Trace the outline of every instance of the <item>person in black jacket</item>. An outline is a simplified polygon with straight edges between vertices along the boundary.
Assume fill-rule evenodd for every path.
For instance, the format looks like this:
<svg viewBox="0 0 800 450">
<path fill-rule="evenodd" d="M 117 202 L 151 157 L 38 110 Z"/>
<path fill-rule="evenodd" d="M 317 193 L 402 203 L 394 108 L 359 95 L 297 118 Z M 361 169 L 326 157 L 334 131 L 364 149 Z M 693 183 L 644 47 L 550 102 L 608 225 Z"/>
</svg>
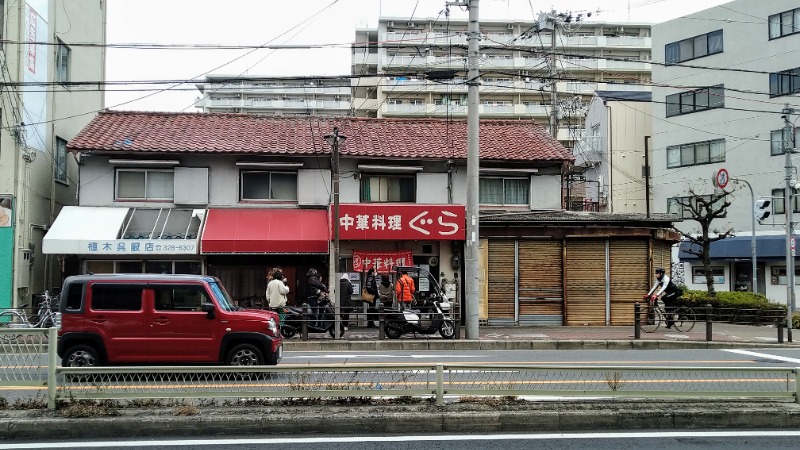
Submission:
<svg viewBox="0 0 800 450">
<path fill-rule="evenodd" d="M 341 314 L 342 325 L 344 326 L 344 330 L 347 331 L 350 312 L 353 306 L 351 300 L 354 290 L 352 283 L 350 282 L 348 274 L 344 273 L 340 278 L 339 295 L 339 303 Z"/>
<path fill-rule="evenodd" d="M 320 280 L 318 271 L 316 269 L 312 268 L 307 271 L 307 285 L 306 290 L 307 298 L 307 302 L 311 309 L 313 322 L 317 322 L 318 318 L 319 310 L 318 306 L 321 295 L 328 292 L 327 288 Z"/>
<path fill-rule="evenodd" d="M 373 303 L 367 303 L 368 310 L 367 321 L 367 328 L 373 328 L 377 325 L 374 322 L 378 320 L 377 311 L 375 303 L 378 298 L 379 293 L 378 290 L 376 276 L 374 267 L 370 267 L 368 270 L 365 285 L 365 290 L 373 296 Z"/>
</svg>

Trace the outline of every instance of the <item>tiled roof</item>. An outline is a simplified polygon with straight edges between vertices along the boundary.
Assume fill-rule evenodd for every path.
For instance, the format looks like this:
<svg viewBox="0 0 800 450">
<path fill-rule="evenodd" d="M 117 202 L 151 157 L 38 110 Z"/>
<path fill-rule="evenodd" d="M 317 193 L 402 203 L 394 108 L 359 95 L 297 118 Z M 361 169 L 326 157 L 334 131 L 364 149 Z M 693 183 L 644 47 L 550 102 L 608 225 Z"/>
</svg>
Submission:
<svg viewBox="0 0 800 450">
<path fill-rule="evenodd" d="M 244 114 L 216 114 L 105 111 L 98 114 L 67 146 L 70 151 L 111 153 L 118 152 L 156 153 L 205 152 L 211 153 L 303 155 L 329 153 L 330 149 L 324 138 L 336 125 L 348 139 L 340 149 L 342 156 L 426 159 L 467 159 L 467 124 L 465 120 L 424 119 L 397 119 L 263 116 Z M 546 133 L 543 127 L 530 120 L 482 120 L 480 124 L 480 159 L 485 160 L 525 160 L 570 161 L 575 160 L 570 151 Z"/>
</svg>

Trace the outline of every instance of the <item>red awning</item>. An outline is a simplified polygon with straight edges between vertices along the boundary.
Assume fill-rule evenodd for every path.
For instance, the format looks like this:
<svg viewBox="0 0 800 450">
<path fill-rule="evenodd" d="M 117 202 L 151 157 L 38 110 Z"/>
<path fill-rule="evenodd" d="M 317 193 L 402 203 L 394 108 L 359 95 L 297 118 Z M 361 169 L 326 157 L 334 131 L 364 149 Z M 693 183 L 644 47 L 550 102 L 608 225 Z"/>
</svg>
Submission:
<svg viewBox="0 0 800 450">
<path fill-rule="evenodd" d="M 201 241 L 201 254 L 222 253 L 329 253 L 329 233 L 327 211 L 321 210 L 272 209 L 209 209 Z"/>
</svg>

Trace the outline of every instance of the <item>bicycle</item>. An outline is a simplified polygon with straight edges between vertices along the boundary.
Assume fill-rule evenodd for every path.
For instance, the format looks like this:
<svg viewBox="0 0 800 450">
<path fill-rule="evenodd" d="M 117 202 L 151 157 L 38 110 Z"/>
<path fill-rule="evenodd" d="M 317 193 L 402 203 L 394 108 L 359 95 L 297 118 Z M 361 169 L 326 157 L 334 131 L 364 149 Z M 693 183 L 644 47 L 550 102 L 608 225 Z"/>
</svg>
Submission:
<svg viewBox="0 0 800 450">
<path fill-rule="evenodd" d="M 42 328 L 47 328 L 60 325 L 60 320 L 59 313 L 54 312 L 53 298 L 49 293 L 49 291 L 45 291 L 40 297 L 39 309 L 36 316 L 36 320 L 32 322 L 25 311 L 28 304 L 25 304 L 16 309 L 12 309 L 6 310 L 0 313 L 0 328 L 15 329 Z M 4 341 L 14 340 L 20 336 L 2 332 L 0 335 Z"/>
<path fill-rule="evenodd" d="M 663 322 L 667 322 L 669 317 L 676 331 L 683 332 L 688 332 L 692 330 L 696 322 L 696 314 L 690 307 L 684 306 L 678 306 L 668 313 L 662 300 L 651 297 L 645 296 L 644 300 L 648 302 L 648 309 L 647 316 L 640 324 L 640 329 L 646 333 L 653 333 L 660 327 Z"/>
</svg>

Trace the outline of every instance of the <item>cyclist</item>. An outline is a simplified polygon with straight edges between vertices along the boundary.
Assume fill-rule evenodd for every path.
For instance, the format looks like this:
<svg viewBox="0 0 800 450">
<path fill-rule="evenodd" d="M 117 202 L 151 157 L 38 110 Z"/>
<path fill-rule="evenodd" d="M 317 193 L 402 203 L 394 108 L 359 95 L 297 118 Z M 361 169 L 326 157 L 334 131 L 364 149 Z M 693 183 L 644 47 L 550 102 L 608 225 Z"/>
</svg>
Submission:
<svg viewBox="0 0 800 450">
<path fill-rule="evenodd" d="M 647 299 L 653 302 L 657 301 L 660 296 L 666 307 L 670 307 L 674 301 L 678 299 L 682 293 L 682 290 L 672 281 L 670 277 L 665 274 L 665 268 L 659 267 L 655 269 L 656 280 L 654 284 L 646 296 Z M 666 328 L 671 328 L 674 322 L 672 314 L 666 314 Z"/>
</svg>

